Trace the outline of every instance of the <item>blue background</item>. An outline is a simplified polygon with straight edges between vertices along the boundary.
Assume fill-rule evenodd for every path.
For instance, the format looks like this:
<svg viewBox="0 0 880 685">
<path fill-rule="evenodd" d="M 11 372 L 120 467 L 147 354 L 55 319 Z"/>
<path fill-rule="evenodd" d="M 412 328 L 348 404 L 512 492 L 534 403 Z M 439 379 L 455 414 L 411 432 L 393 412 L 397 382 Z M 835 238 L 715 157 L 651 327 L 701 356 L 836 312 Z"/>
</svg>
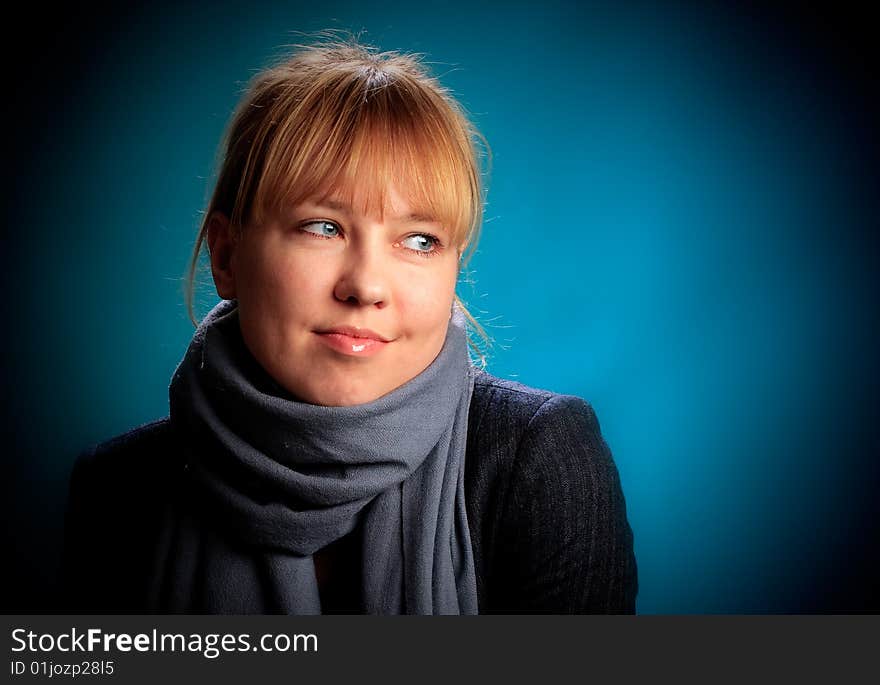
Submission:
<svg viewBox="0 0 880 685">
<path fill-rule="evenodd" d="M 489 371 L 527 384 L 582 396 L 593 404 L 621 474 L 639 564 L 639 613 L 769 613 L 878 611 L 878 378 L 878 172 L 876 63 L 859 17 L 700 3 L 476 3 L 451 0 L 438 10 L 403 2 L 247 3 L 170 3 L 124 14 L 30 17 L 34 50 L 18 55 L 11 68 L 3 287 L 6 460 L 4 486 L 7 561 L 4 608 L 26 612 L 51 608 L 69 470 L 79 450 L 167 413 L 167 383 L 193 332 L 183 305 L 182 280 L 207 194 L 219 139 L 244 83 L 302 31 L 351 28 L 382 48 L 422 52 L 487 137 L 494 155 L 483 236 L 460 293 L 496 340 Z M 200 312 L 211 305 L 210 283 L 203 283 Z"/>
</svg>

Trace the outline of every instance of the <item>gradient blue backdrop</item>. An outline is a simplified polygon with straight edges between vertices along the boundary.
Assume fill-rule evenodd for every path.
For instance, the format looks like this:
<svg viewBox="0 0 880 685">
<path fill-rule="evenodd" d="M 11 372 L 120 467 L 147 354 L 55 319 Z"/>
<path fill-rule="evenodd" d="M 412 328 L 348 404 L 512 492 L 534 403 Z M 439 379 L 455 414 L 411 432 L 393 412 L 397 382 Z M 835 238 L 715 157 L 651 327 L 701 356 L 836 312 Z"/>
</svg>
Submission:
<svg viewBox="0 0 880 685">
<path fill-rule="evenodd" d="M 55 574 L 69 468 L 81 448 L 167 413 L 167 383 L 192 334 L 180 287 L 211 176 L 218 142 L 243 84 L 300 31 L 349 28 L 383 48 L 423 52 L 489 140 L 494 156 L 483 237 L 461 293 L 498 342 L 488 368 L 497 375 L 586 398 L 594 407 L 621 474 L 640 567 L 639 613 L 859 611 L 877 608 L 878 360 L 877 113 L 870 100 L 877 87 L 859 68 L 859 54 L 822 29 L 821 18 L 685 3 L 476 3 L 451 0 L 438 10 L 403 2 L 247 3 L 171 3 L 123 15 L 67 17 L 66 31 L 41 29 L 39 47 L 18 62 L 18 124 L 9 143 L 17 162 L 9 182 L 4 273 L 7 389 L 6 534 L 14 554 L 5 607 L 35 610 L 49 605 L 42 588 Z"/>
</svg>

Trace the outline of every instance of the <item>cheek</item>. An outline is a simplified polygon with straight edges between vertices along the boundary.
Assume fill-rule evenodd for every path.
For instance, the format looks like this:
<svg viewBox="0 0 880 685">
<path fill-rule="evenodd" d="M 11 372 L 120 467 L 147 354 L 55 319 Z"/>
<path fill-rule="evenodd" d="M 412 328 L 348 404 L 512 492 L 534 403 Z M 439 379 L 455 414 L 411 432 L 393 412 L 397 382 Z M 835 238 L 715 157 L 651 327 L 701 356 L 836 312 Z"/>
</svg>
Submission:
<svg viewBox="0 0 880 685">
<path fill-rule="evenodd" d="M 398 291 L 397 304 L 402 320 L 409 323 L 413 332 L 431 333 L 448 320 L 454 298 L 457 272 L 446 270 L 422 279 L 411 279 L 404 281 Z"/>
<path fill-rule="evenodd" d="M 262 310 L 276 310 L 289 313 L 315 301 L 318 291 L 326 291 L 332 278 L 329 269 L 318 260 L 304 258 L 295 252 L 278 250 L 264 250 L 263 252 L 249 256 L 244 271 L 244 290 L 251 305 Z"/>
</svg>

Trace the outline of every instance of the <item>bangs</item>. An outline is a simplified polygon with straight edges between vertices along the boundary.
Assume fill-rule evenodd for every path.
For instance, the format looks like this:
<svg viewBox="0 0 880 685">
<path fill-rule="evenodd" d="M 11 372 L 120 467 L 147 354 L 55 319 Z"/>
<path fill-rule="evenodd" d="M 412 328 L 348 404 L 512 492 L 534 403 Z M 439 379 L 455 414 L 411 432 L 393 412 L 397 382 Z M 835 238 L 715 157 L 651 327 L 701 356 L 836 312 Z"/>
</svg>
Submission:
<svg viewBox="0 0 880 685">
<path fill-rule="evenodd" d="M 482 205 L 472 143 L 459 121 L 451 126 L 449 104 L 408 83 L 405 77 L 390 80 L 386 74 L 379 85 L 366 75 L 346 73 L 314 88 L 305 97 L 277 99 L 268 120 L 278 122 L 274 135 L 267 136 L 263 167 L 251 202 L 252 218 L 258 224 L 274 213 L 312 198 L 322 200 L 332 196 L 366 214 L 382 217 L 389 206 L 389 186 L 393 187 L 415 214 L 424 215 L 443 225 L 455 246 L 467 243 L 479 225 Z"/>
</svg>

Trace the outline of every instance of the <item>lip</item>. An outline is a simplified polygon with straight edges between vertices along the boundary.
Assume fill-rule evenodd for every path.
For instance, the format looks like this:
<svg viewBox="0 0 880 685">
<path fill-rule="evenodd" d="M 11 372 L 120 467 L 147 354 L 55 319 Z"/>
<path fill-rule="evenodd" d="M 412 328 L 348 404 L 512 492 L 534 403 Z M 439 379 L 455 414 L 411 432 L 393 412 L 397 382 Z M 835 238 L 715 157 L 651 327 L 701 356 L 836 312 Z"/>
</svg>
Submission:
<svg viewBox="0 0 880 685">
<path fill-rule="evenodd" d="M 349 326 L 336 326 L 332 328 L 319 331 L 315 331 L 319 340 L 332 349 L 342 354 L 355 357 L 369 357 L 379 352 L 393 341 L 369 329 Z"/>
<path fill-rule="evenodd" d="M 391 342 L 392 340 L 373 331 L 371 329 L 346 325 L 340 325 L 317 331 L 320 334 L 338 334 L 354 338 L 370 339 L 382 342 Z"/>
</svg>

